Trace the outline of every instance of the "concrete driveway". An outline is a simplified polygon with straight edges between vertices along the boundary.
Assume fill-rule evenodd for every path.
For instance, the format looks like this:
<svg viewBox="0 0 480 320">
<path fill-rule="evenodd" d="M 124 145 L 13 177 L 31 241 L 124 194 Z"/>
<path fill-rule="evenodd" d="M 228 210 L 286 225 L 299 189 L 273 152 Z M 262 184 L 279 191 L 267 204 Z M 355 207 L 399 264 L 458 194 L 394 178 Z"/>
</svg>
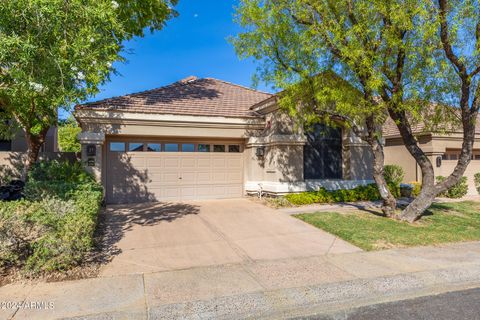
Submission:
<svg viewBox="0 0 480 320">
<path fill-rule="evenodd" d="M 193 267 L 232 264 L 255 261 L 314 256 L 339 253 L 346 253 L 360 251 L 357 247 L 349 244 L 334 236 L 287 215 L 246 199 L 200 201 L 185 203 L 162 203 L 109 206 L 102 219 L 106 229 L 106 249 L 114 257 L 101 271 L 101 275 L 106 276 L 125 274 L 145 273 L 192 268 Z"/>
</svg>

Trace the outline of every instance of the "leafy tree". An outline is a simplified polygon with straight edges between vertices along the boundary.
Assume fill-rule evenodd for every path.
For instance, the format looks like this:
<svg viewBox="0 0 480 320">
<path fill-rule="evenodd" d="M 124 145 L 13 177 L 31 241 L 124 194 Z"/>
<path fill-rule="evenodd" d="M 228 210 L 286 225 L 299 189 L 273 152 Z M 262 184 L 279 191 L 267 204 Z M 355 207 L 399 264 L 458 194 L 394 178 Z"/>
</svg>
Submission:
<svg viewBox="0 0 480 320">
<path fill-rule="evenodd" d="M 81 145 L 79 141 L 77 135 L 81 132 L 81 128 L 79 127 L 77 122 L 72 116 L 67 119 L 59 122 L 58 131 L 58 142 L 60 151 L 67 152 L 81 152 Z"/>
<path fill-rule="evenodd" d="M 111 65 L 117 61 L 123 61 L 123 42 L 137 36 L 143 36 L 146 27 L 153 31 L 162 28 L 166 20 L 172 17 L 176 14 L 172 7 L 178 0 L 48 0 L 17 0 L 15 1 L 3 1 L 0 7 L 0 108 L 4 111 L 2 115 L 5 119 L 13 120 L 24 130 L 28 144 L 28 156 L 26 164 L 27 171 L 37 159 L 40 147 L 44 142 L 49 127 L 56 124 L 58 108 L 68 109 L 72 105 L 98 92 L 99 86 L 109 80 L 109 75 L 116 70 Z"/>
<path fill-rule="evenodd" d="M 257 75 L 260 79 L 273 83 L 284 90 L 279 103 L 301 122 L 337 118 L 341 119 L 371 146 L 374 154 L 374 177 L 380 191 L 385 184 L 380 177 L 383 169 L 383 149 L 381 141 L 381 126 L 389 115 L 394 120 L 409 151 L 414 157 L 422 170 L 423 182 L 422 192 L 402 213 L 399 218 L 403 220 L 414 221 L 428 208 L 436 195 L 458 181 L 465 170 L 471 155 L 476 115 L 480 98 L 464 94 L 471 99 L 458 98 L 458 89 L 463 88 L 479 73 L 473 66 L 471 73 L 462 74 L 462 68 L 454 65 L 458 62 L 478 65 L 480 30 L 478 26 L 478 1 L 452 1 L 444 10 L 441 5 L 448 0 L 439 0 L 439 6 L 423 0 L 370 1 L 364 0 L 326 0 L 320 1 L 298 0 L 243 0 L 238 10 L 238 21 L 246 30 L 234 40 L 237 51 L 241 57 L 253 57 L 263 62 Z M 435 185 L 433 167 L 428 156 L 421 150 L 411 128 L 420 120 L 432 128 L 441 126 L 447 128 L 458 113 L 445 104 L 464 103 L 461 111 L 464 134 L 464 146 L 461 158 L 453 174 L 443 182 Z M 361 96 L 354 101 L 334 83 L 325 82 L 323 74 L 329 69 L 346 83 L 360 92 Z M 449 21 L 451 27 L 460 32 L 447 32 L 447 38 L 456 43 L 458 47 L 449 51 L 444 29 L 448 29 Z M 458 50 L 469 42 L 461 39 L 476 39 L 475 50 Z M 465 55 L 456 60 L 444 57 L 461 53 Z M 388 206 L 387 198 L 383 193 L 384 205 Z"/>
</svg>

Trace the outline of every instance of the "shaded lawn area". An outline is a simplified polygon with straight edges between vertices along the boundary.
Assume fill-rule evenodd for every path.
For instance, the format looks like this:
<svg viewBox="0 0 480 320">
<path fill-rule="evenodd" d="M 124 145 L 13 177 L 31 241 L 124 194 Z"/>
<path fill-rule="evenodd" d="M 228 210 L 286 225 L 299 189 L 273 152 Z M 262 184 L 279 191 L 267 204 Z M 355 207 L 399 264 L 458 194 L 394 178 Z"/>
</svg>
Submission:
<svg viewBox="0 0 480 320">
<path fill-rule="evenodd" d="M 389 248 L 439 244 L 453 242 L 480 240 L 480 202 L 464 201 L 466 202 L 434 204 L 420 220 L 412 224 L 392 220 L 373 213 L 358 210 L 345 213 L 325 212 L 295 215 L 295 217 L 337 236 L 367 251 L 384 249 Z"/>
</svg>

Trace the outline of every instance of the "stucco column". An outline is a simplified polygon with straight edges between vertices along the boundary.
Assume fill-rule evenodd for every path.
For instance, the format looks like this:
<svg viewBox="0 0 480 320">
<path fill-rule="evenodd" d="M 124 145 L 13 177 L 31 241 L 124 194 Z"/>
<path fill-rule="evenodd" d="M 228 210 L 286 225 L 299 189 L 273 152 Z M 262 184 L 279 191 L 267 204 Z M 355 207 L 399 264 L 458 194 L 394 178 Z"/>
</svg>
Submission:
<svg viewBox="0 0 480 320">
<path fill-rule="evenodd" d="M 102 157 L 103 159 L 102 151 L 102 147 L 104 143 L 105 139 L 105 133 L 85 132 L 81 132 L 78 136 L 79 140 L 81 144 L 81 153 L 82 163 L 86 171 L 92 174 L 99 183 L 103 182 L 102 181 Z"/>
</svg>

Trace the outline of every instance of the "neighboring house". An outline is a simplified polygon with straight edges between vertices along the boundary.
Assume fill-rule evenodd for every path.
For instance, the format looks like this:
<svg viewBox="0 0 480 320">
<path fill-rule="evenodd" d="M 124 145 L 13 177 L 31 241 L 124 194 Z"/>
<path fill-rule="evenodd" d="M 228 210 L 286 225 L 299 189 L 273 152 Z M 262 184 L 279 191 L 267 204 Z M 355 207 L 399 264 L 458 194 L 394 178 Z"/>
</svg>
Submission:
<svg viewBox="0 0 480 320">
<path fill-rule="evenodd" d="M 23 131 L 19 131 L 12 140 L 0 140 L 0 152 L 25 152 L 28 148 L 26 139 Z M 41 152 L 58 152 L 57 127 L 53 127 L 47 132 L 45 144 L 41 147 Z"/>
<path fill-rule="evenodd" d="M 4 176 L 11 177 L 20 176 L 21 170 L 25 162 L 26 156 L 26 152 L 28 148 L 26 139 L 23 131 L 19 131 L 12 140 L 0 140 L 0 172 L 2 180 Z M 72 159 L 75 157 L 64 154 L 58 153 L 57 132 L 57 128 L 53 126 L 47 133 L 46 140 L 44 144 L 41 148 L 39 157 L 42 159 Z"/>
<path fill-rule="evenodd" d="M 463 139 L 462 131 L 460 126 L 453 128 L 446 133 L 437 133 L 427 129 L 423 124 L 418 124 L 413 127 L 413 131 L 417 138 L 419 145 L 429 158 L 434 167 L 435 176 L 447 176 L 452 173 L 459 157 L 461 150 Z M 393 121 L 389 119 L 384 126 L 383 134 L 385 139 L 385 164 L 395 164 L 401 166 L 405 172 L 404 182 L 422 182 L 421 171 L 415 160 L 410 154 L 404 145 L 398 129 Z M 474 195 L 478 194 L 475 187 L 473 178 L 474 174 L 480 172 L 480 148 L 474 148 L 480 144 L 480 122 L 477 118 L 476 135 L 472 159 L 464 175 L 467 177 L 469 188 L 468 195 Z"/>
<path fill-rule="evenodd" d="M 318 125 L 315 131 L 304 134 L 302 130 L 297 130 L 292 120 L 280 111 L 275 96 L 216 79 L 191 77 L 164 87 L 77 106 L 74 114 L 83 131 L 79 136 L 82 147 L 82 159 L 87 167 L 105 187 L 107 203 L 120 203 L 169 200 L 207 199 L 241 197 L 248 193 L 261 192 L 279 194 L 315 189 L 324 186 L 330 189 L 351 188 L 360 184 L 371 183 L 371 153 L 368 146 L 345 130 Z"/>
</svg>

